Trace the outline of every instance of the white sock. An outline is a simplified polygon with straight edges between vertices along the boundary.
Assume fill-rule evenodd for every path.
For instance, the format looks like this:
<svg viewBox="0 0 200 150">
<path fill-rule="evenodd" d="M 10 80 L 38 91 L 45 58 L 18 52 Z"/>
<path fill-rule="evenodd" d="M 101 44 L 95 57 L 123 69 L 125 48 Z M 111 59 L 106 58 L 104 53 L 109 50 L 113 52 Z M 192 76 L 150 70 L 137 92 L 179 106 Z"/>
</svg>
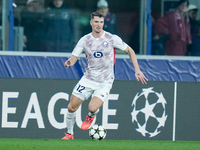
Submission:
<svg viewBox="0 0 200 150">
<path fill-rule="evenodd" d="M 95 112 L 90 112 L 87 114 L 91 117 L 94 117 L 99 111 L 99 109 Z"/>
<path fill-rule="evenodd" d="M 74 134 L 73 131 L 74 125 L 76 121 L 76 112 L 70 113 L 71 112 L 67 112 L 67 120 L 66 118 L 67 125 L 67 129 L 68 129 L 67 133 L 69 133 L 73 135 Z"/>
</svg>

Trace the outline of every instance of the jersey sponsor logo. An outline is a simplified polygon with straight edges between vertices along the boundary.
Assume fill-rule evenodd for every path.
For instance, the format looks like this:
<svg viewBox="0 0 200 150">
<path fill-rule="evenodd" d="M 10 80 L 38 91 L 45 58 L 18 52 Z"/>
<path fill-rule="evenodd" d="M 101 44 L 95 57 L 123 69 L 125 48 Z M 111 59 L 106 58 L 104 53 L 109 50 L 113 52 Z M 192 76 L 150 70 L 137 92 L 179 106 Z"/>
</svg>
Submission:
<svg viewBox="0 0 200 150">
<path fill-rule="evenodd" d="M 97 58 L 101 58 L 103 55 L 103 53 L 101 52 L 94 52 L 94 57 Z"/>
</svg>

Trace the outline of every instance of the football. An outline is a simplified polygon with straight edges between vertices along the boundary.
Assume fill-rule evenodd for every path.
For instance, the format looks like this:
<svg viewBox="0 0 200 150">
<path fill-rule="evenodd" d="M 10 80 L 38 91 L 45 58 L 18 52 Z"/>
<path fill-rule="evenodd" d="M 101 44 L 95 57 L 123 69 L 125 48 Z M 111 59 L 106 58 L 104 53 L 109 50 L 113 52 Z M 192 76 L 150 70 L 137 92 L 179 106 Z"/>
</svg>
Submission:
<svg viewBox="0 0 200 150">
<path fill-rule="evenodd" d="M 105 139 L 107 131 L 106 130 L 103 126 L 95 124 L 95 125 L 92 126 L 89 130 L 89 135 L 91 138 L 92 139 L 97 141 L 101 141 L 101 140 Z"/>
</svg>

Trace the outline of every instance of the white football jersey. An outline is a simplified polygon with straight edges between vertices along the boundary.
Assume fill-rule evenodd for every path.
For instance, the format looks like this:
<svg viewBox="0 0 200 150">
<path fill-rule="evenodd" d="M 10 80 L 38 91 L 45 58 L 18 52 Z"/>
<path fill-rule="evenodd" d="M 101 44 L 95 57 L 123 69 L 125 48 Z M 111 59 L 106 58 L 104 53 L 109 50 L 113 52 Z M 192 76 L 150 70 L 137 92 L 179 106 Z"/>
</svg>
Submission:
<svg viewBox="0 0 200 150">
<path fill-rule="evenodd" d="M 113 35 L 105 31 L 104 31 L 103 35 L 99 38 L 97 38 L 93 37 L 91 33 L 88 34 L 82 37 L 78 42 L 72 53 L 72 55 L 79 57 L 79 56 L 83 51 L 86 55 L 87 63 L 86 73 L 85 71 L 84 76 L 88 79 L 98 82 L 107 83 L 113 83 L 114 79 L 114 63 L 115 55 L 114 48 L 120 49 L 120 50 L 124 51 L 127 47 L 128 45 L 122 41 L 122 40 L 119 36 L 115 35 Z"/>
</svg>

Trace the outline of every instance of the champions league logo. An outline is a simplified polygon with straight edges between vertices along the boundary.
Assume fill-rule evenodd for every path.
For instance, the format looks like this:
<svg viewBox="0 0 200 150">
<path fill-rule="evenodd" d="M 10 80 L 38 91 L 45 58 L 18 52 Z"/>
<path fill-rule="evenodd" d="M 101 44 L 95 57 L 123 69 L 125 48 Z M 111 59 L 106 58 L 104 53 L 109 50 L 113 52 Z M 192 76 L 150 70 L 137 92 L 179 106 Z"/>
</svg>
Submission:
<svg viewBox="0 0 200 150">
<path fill-rule="evenodd" d="M 133 110 L 131 113 L 132 118 L 132 122 L 134 125 L 136 131 L 142 134 L 142 136 L 151 138 L 157 136 L 161 131 L 162 127 L 164 127 L 167 119 L 166 110 L 166 105 L 167 103 L 162 93 L 158 93 L 154 91 L 153 92 L 153 87 L 148 88 L 142 89 L 142 93 L 137 93 L 133 100 L 132 104 Z"/>
</svg>

